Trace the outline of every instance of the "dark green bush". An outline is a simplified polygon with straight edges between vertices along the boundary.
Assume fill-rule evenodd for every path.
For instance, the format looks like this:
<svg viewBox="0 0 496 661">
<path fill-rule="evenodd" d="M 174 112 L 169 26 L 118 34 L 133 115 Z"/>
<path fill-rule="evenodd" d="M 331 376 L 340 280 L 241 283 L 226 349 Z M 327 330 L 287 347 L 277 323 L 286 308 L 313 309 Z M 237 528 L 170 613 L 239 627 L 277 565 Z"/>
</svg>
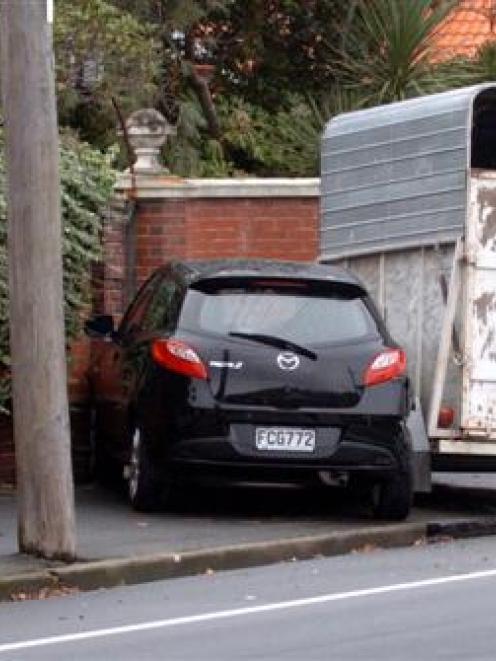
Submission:
<svg viewBox="0 0 496 661">
<path fill-rule="evenodd" d="M 92 262 L 99 259 L 101 254 L 101 233 L 104 211 L 116 179 L 111 164 L 111 154 L 103 154 L 86 144 L 79 141 L 71 134 L 64 134 L 61 139 L 60 157 L 61 197 L 63 232 L 64 287 L 66 332 L 68 343 L 80 332 L 81 312 L 90 301 L 90 274 Z M 10 393 L 9 309 L 8 294 L 6 187 L 3 137 L 0 133 L 0 371 L 0 410 L 9 411 Z"/>
</svg>

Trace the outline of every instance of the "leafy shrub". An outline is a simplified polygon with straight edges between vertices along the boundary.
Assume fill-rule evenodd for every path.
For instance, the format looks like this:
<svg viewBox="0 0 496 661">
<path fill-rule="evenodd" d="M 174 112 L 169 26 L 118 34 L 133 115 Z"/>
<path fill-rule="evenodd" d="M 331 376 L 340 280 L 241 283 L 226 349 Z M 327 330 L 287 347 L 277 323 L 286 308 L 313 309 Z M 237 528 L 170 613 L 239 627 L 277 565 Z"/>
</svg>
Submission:
<svg viewBox="0 0 496 661">
<path fill-rule="evenodd" d="M 79 141 L 71 134 L 66 133 L 61 137 L 60 157 L 61 201 L 63 228 L 63 252 L 66 337 L 69 343 L 80 332 L 81 310 L 90 302 L 90 271 L 92 262 L 99 259 L 101 254 L 101 233 L 104 208 L 110 196 L 115 179 L 111 164 L 112 153 L 104 154 Z M 9 411 L 10 393 L 10 376 L 8 276 L 7 257 L 7 210 L 5 165 L 3 137 L 0 133 L 0 368 L 2 375 L 0 379 L 0 410 Z"/>
<path fill-rule="evenodd" d="M 252 175 L 261 177 L 274 176 L 318 176 L 320 167 L 320 138 L 326 123 L 331 117 L 339 113 L 363 107 L 363 100 L 351 90 L 345 90 L 336 86 L 333 90 L 318 97 L 304 96 L 296 94 L 286 95 L 286 104 L 276 111 L 269 111 L 238 96 L 216 96 L 216 106 L 222 129 L 221 139 L 213 139 L 208 137 L 204 118 L 195 99 L 191 97 L 181 103 L 176 137 L 169 139 L 165 153 L 165 160 L 172 171 L 180 176 L 207 177 L 223 177 Z"/>
</svg>

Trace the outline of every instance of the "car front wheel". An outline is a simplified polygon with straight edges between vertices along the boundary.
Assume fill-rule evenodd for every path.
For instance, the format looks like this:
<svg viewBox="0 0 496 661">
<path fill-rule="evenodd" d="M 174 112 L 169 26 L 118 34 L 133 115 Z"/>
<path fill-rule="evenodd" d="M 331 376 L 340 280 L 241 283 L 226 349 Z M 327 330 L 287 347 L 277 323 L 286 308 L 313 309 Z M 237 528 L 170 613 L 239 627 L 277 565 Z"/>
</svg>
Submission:
<svg viewBox="0 0 496 661">
<path fill-rule="evenodd" d="M 148 453 L 146 446 L 143 441 L 143 435 L 140 428 L 136 427 L 132 433 L 130 459 L 128 470 L 128 495 L 130 503 L 135 510 L 142 512 L 147 512 L 156 511 L 162 503 L 164 488 L 164 484 Z"/>
</svg>

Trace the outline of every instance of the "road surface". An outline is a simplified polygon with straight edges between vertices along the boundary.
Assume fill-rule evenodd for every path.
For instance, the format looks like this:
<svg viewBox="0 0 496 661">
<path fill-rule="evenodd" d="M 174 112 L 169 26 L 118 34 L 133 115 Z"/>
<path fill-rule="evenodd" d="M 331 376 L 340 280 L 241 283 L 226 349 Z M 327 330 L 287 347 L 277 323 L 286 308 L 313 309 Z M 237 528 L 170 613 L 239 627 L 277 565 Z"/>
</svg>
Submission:
<svg viewBox="0 0 496 661">
<path fill-rule="evenodd" d="M 345 556 L 300 562 L 158 582 L 32 602 L 20 602 L 0 605 L 0 660 L 101 659 L 195 661 L 273 660 L 374 659 L 397 661 L 431 659 L 492 659 L 496 658 L 496 538 L 483 538 L 396 550 L 367 549 Z"/>
</svg>

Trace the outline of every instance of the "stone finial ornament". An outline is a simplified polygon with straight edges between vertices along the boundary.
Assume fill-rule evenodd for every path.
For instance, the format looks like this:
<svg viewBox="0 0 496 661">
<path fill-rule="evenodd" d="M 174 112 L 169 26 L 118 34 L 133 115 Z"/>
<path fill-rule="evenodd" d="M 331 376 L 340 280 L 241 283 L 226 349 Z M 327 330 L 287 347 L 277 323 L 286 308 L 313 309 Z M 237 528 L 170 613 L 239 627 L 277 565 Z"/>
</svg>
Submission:
<svg viewBox="0 0 496 661">
<path fill-rule="evenodd" d="M 167 169 L 161 165 L 158 159 L 160 149 L 167 139 L 167 135 L 173 135 L 177 132 L 174 127 L 170 125 L 163 115 L 155 109 L 142 109 L 132 113 L 126 122 L 126 127 L 130 144 L 136 156 L 136 161 L 133 168 L 136 173 L 143 174 L 154 174 L 167 172 Z"/>
</svg>

